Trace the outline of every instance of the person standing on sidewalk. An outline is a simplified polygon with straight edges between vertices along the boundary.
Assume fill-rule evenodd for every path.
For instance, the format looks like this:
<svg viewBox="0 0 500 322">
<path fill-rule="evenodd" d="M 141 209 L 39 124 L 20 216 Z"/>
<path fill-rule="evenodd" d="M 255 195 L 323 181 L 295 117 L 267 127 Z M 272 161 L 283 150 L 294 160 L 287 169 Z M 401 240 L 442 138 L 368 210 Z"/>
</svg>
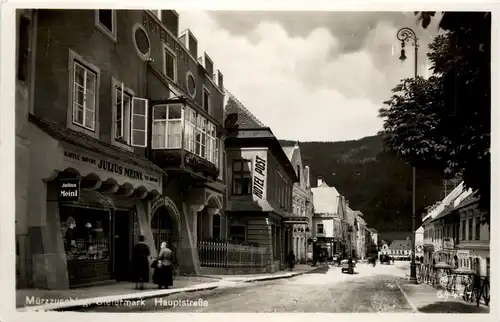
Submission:
<svg viewBox="0 0 500 322">
<path fill-rule="evenodd" d="M 294 251 L 291 251 L 288 256 L 287 259 L 288 264 L 290 272 L 291 271 L 292 271 L 294 267 L 295 263 L 295 256 L 293 252 Z"/>
<path fill-rule="evenodd" d="M 150 251 L 149 247 L 145 243 L 145 237 L 142 235 L 138 237 L 139 241 L 133 248 L 132 264 L 133 276 L 135 283 L 135 289 L 144 290 L 144 283 L 149 282 L 149 263 Z"/>
<path fill-rule="evenodd" d="M 154 270 L 153 278 L 153 282 L 158 285 L 159 289 L 163 288 L 167 288 L 173 285 L 172 257 L 173 253 L 167 246 L 167 242 L 162 242 L 160 247 L 160 251 L 157 260 L 157 266 Z"/>
</svg>

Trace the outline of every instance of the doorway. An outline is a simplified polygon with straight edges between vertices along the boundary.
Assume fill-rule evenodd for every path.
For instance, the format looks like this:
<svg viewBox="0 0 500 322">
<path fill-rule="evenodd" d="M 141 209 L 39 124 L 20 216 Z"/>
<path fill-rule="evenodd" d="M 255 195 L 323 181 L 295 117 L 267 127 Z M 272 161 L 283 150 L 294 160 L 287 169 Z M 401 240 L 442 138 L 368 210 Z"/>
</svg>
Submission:
<svg viewBox="0 0 500 322">
<path fill-rule="evenodd" d="M 116 210 L 114 213 L 114 257 L 113 264 L 114 278 L 118 281 L 129 281 L 131 276 L 130 271 L 131 251 L 133 246 L 132 243 L 132 232 L 131 228 L 132 220 L 132 211 L 128 210 Z"/>
</svg>

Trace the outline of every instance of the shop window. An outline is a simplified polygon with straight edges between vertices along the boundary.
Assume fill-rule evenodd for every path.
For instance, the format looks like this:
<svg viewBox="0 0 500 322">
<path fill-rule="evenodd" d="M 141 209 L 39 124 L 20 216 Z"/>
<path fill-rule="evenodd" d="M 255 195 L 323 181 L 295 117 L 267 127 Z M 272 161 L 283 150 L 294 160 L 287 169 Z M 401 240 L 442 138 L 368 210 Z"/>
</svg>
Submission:
<svg viewBox="0 0 500 322">
<path fill-rule="evenodd" d="M 95 23 L 96 27 L 112 40 L 116 43 L 117 38 L 116 17 L 116 10 L 96 10 L 95 19 Z"/>
<path fill-rule="evenodd" d="M 322 224 L 317 224 L 317 233 L 320 234 L 324 234 L 324 225 Z"/>
<path fill-rule="evenodd" d="M 233 195 L 247 195 L 251 194 L 251 160 L 233 160 L 233 181 L 232 186 Z"/>
<path fill-rule="evenodd" d="M 96 115 L 96 100 L 97 78 L 97 73 L 83 64 L 77 61 L 74 61 L 73 66 L 73 95 L 72 99 L 73 115 L 73 123 L 86 129 L 91 131 L 95 131 Z"/>
<path fill-rule="evenodd" d="M 102 261 L 106 261 L 110 260 L 110 247 L 109 249 L 110 233 L 109 227 L 110 219 L 110 215 L 108 211 L 102 211 L 72 207 L 60 207 L 61 230 L 64 243 L 64 247 L 66 254 L 66 258 L 68 262 L 75 261 L 86 261 L 91 260 Z"/>
<path fill-rule="evenodd" d="M 245 230 L 245 226 L 241 225 L 234 225 L 230 227 L 229 236 L 232 242 L 239 243 L 244 243 L 246 240 Z"/>
<path fill-rule="evenodd" d="M 165 45 L 164 48 L 164 73 L 169 79 L 175 83 L 177 82 L 177 61 L 175 53 L 172 51 Z"/>
</svg>

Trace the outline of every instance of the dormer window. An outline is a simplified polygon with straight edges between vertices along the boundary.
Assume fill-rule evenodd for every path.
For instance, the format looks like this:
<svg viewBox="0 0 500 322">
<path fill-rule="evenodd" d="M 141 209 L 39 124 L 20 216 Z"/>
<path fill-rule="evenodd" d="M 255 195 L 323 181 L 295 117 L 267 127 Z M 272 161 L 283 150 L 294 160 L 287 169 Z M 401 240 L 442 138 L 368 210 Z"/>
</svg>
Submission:
<svg viewBox="0 0 500 322">
<path fill-rule="evenodd" d="M 116 17 L 116 10 L 95 10 L 95 23 L 96 27 L 112 40 L 116 42 L 117 38 Z"/>
</svg>

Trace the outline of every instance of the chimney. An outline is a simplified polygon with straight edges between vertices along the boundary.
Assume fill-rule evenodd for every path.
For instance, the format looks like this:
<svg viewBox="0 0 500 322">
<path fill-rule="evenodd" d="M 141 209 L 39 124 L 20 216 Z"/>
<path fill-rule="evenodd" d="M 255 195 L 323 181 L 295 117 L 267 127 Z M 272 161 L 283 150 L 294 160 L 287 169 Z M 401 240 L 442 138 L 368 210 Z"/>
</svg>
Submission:
<svg viewBox="0 0 500 322">
<path fill-rule="evenodd" d="M 179 37 L 179 39 L 185 46 L 193 57 L 196 58 L 197 56 L 198 43 L 196 38 L 193 34 L 189 29 L 185 29 L 187 30 L 182 31 Z"/>
<path fill-rule="evenodd" d="M 317 176 L 317 186 L 319 187 L 321 186 L 323 182 L 323 178 L 321 176 Z"/>
<path fill-rule="evenodd" d="M 306 188 L 309 189 L 310 187 L 310 171 L 309 166 L 305 166 L 304 177 L 305 175 Z"/>
<path fill-rule="evenodd" d="M 179 35 L 179 17 L 178 13 L 174 10 L 161 10 L 161 21 L 164 26 L 176 37 Z"/>
</svg>

